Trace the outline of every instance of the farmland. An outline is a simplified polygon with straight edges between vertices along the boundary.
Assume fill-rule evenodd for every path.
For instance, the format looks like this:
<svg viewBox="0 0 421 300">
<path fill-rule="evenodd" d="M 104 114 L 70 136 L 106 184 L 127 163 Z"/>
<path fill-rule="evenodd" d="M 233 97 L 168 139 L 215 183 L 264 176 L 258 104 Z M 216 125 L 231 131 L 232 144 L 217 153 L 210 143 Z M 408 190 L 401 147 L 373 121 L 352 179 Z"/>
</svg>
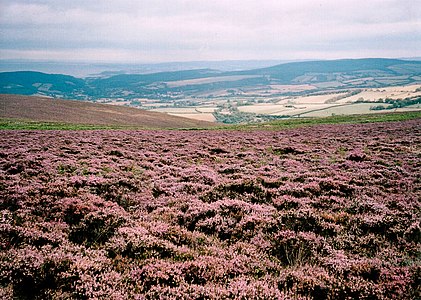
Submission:
<svg viewBox="0 0 421 300">
<path fill-rule="evenodd" d="M 284 117 L 325 117 L 335 115 L 367 114 L 375 112 L 372 107 L 383 103 L 387 99 L 398 101 L 406 99 L 421 99 L 421 84 L 414 84 L 414 85 L 379 88 L 373 88 L 342 90 L 333 90 L 322 92 L 299 92 L 304 94 L 300 96 L 286 96 L 282 94 L 279 96 L 272 96 L 281 92 L 281 87 L 276 87 L 277 89 L 269 92 L 258 94 L 255 90 L 253 97 L 243 94 L 232 97 L 228 96 L 222 97 L 216 102 L 209 104 L 209 99 L 204 100 L 204 105 L 198 104 L 190 108 L 189 112 L 185 111 L 181 108 L 175 107 L 155 108 L 154 111 L 164 111 L 174 115 L 192 118 L 193 117 L 203 115 L 202 109 L 209 109 L 225 111 L 228 114 L 232 114 L 234 110 L 244 114 L 252 114 L 261 116 Z M 418 100 L 417 104 L 410 107 L 401 107 L 392 110 L 396 112 L 413 111 L 421 110 L 421 102 Z M 296 91 L 300 91 L 301 86 L 298 86 Z M 288 86 L 290 92 L 293 86 Z M 213 121 L 210 117 L 208 120 Z"/>
<path fill-rule="evenodd" d="M 413 120 L 360 124 L 330 124 L 281 130 L 248 130 L 166 131 L 122 131 L 118 130 L 76 131 L 0 131 L 0 207 L 2 214 L 0 229 L 0 294 L 2 298 L 71 299 L 306 299 L 416 299 L 420 297 L 420 163 L 421 121 L 419 117 Z M 388 118 L 399 115 L 387 114 L 370 118 Z"/>
<path fill-rule="evenodd" d="M 33 95 L 69 99 L 73 99 L 112 104 L 118 106 L 129 106 L 153 111 L 164 112 L 171 115 L 220 123 L 238 123 L 261 122 L 285 118 L 300 118 L 368 113 L 382 107 L 386 111 L 396 111 L 419 110 L 421 98 L 421 61 L 374 58 L 369 59 L 349 59 L 326 61 L 312 61 L 285 63 L 264 68 L 238 71 L 222 71 L 207 68 L 143 74 L 119 74 L 107 73 L 85 78 L 76 78 L 68 75 L 50 74 L 35 72 L 10 72 L 0 73 L 0 93 Z M 402 105 L 396 104 L 387 108 L 390 101 L 401 101 Z"/>
</svg>

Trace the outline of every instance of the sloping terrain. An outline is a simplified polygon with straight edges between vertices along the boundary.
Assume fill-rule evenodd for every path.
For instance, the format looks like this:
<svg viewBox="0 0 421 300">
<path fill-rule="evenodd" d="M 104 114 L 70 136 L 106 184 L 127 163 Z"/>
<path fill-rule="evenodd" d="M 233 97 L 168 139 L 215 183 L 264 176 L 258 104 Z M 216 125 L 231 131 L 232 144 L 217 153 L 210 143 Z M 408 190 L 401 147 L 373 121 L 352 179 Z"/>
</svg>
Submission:
<svg viewBox="0 0 421 300">
<path fill-rule="evenodd" d="M 421 61 L 375 58 L 366 59 L 348 59 L 325 61 L 312 61 L 285 63 L 270 67 L 243 71 L 227 72 L 210 69 L 200 69 L 141 74 L 122 74 L 104 73 L 98 77 L 76 78 L 71 76 L 33 72 L 18 72 L 0 73 L 0 94 L 23 94 L 68 99 L 82 100 L 135 107 L 197 120 L 231 124 L 238 123 L 262 122 L 293 117 L 315 117 L 348 114 L 367 114 L 375 112 L 419 110 L 421 90 Z"/>
<path fill-rule="evenodd" d="M 0 299 L 278 299 L 293 300 L 370 299 L 420 299 L 421 194 L 420 169 L 421 119 L 404 122 L 328 125 L 277 131 L 110 131 L 0 131 Z"/>
<path fill-rule="evenodd" d="M 34 95 L 38 93 L 48 95 L 65 98 L 71 98 L 80 95 L 86 94 L 88 90 L 86 82 L 82 79 L 71 76 L 59 74 L 47 74 L 39 72 L 25 71 L 21 71 L 17 72 L 6 72 L 0 73 L 0 94 L 11 94 Z"/>
<path fill-rule="evenodd" d="M 421 61 L 407 61 L 395 59 L 371 58 L 366 59 L 347 59 L 324 61 L 312 61 L 287 63 L 278 65 L 271 67 L 247 71 L 235 72 L 239 74 L 256 75 L 269 75 L 286 83 L 289 83 L 298 77 L 307 74 L 305 73 L 322 74 L 331 74 L 344 73 L 350 75 L 352 74 L 376 72 L 383 72 L 384 74 L 395 75 L 408 74 L 408 71 L 417 73 L 421 72 Z"/>
<path fill-rule="evenodd" d="M 61 100 L 38 97 L 11 95 L 0 95 L 0 118 L 24 119 L 26 120 L 80 124 L 107 125 L 113 125 L 130 126 L 146 128 L 184 128 L 209 127 L 211 123 L 193 120 L 155 112 L 151 112 L 134 108 L 93 103 L 88 102 L 65 100 Z"/>
<path fill-rule="evenodd" d="M 96 77 L 83 79 L 57 74 L 47 74 L 36 72 L 16 72 L 0 73 L 0 93 L 15 94 L 38 94 L 73 99 L 87 99 L 94 100 L 104 98 L 113 98 L 134 99 L 144 97 L 166 101 L 205 94 L 208 96 L 226 91 L 230 92 L 261 90 L 274 90 L 274 85 L 310 85 L 314 92 L 336 88 L 346 89 L 350 88 L 381 87 L 421 82 L 421 61 L 411 61 L 394 59 L 370 58 L 368 59 L 348 59 L 328 61 L 313 61 L 286 63 L 266 68 L 233 72 L 225 72 L 208 69 L 202 69 L 155 73 L 149 74 L 123 74 L 106 77 Z M 290 90 L 284 93 L 281 89 L 277 94 L 291 94 Z"/>
</svg>

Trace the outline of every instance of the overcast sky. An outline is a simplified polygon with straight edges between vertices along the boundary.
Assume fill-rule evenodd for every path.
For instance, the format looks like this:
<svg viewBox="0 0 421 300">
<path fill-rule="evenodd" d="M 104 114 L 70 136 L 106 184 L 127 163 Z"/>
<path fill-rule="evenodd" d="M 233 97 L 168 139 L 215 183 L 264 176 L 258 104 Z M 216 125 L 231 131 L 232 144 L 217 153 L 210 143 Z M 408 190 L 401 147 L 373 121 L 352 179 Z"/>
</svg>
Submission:
<svg viewBox="0 0 421 300">
<path fill-rule="evenodd" d="M 421 57 L 421 5 L 419 0 L 274 0 L 113 0 L 60 0 L 0 0 L 0 59 L 30 59 L 41 60 L 131 62 L 135 63 L 154 62 L 211 60 L 274 59 L 319 59 L 371 57 Z"/>
</svg>

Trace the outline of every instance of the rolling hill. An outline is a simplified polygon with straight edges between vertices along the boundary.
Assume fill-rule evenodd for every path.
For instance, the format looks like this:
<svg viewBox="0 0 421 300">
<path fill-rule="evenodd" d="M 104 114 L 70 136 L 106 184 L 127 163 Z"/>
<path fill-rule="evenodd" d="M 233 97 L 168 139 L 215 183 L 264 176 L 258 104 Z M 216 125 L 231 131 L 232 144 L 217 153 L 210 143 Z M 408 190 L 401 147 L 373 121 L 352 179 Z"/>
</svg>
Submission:
<svg viewBox="0 0 421 300">
<path fill-rule="evenodd" d="M 56 74 L 47 74 L 39 72 L 27 71 L 19 71 L 17 72 L 6 72 L 0 73 L 0 94 L 14 94 L 29 95 L 42 94 L 62 98 L 68 98 L 77 97 L 89 93 L 85 80 L 68 75 Z"/>
<path fill-rule="evenodd" d="M 232 72 L 223 72 L 207 69 L 147 74 L 138 75 L 134 74 L 118 75 L 107 78 L 87 79 L 87 83 L 97 95 L 109 97 L 131 99 L 139 96 L 169 100 L 189 96 L 196 96 L 230 90 L 252 90 L 263 86 L 269 88 L 273 85 L 288 85 L 311 84 L 318 90 L 338 88 L 357 88 L 380 87 L 401 84 L 408 84 L 421 81 L 421 61 L 409 61 L 394 59 L 371 58 L 369 59 L 349 59 L 326 61 L 309 61 L 280 64 L 272 67 Z"/>
<path fill-rule="evenodd" d="M 300 77 L 306 75 L 319 75 L 318 78 L 312 78 L 311 82 L 320 81 L 320 82 L 327 81 L 329 76 L 338 78 L 349 77 L 348 79 L 372 76 L 379 77 L 390 77 L 410 74 L 416 76 L 421 74 L 421 61 L 407 61 L 395 59 L 371 58 L 365 59 L 348 59 L 324 61 L 314 61 L 287 63 L 265 68 L 238 72 L 233 72 L 233 74 L 252 75 L 258 75 L 269 76 L 272 80 L 276 80 L 281 83 L 290 84 L 298 82 Z"/>
<path fill-rule="evenodd" d="M 105 77 L 89 77 L 83 79 L 61 74 L 46 74 L 38 72 L 10 72 L 0 73 L 0 93 L 9 94 L 42 95 L 60 98 L 94 100 L 106 98 L 130 100 L 143 97 L 165 101 L 235 89 L 247 90 L 264 87 L 270 89 L 272 85 L 289 85 L 310 84 L 315 86 L 315 90 L 381 87 L 417 83 L 421 82 L 421 61 L 375 58 L 366 59 L 348 59 L 325 61 L 310 61 L 286 63 L 270 67 L 243 71 L 225 72 L 209 69 L 201 69 L 145 74 L 122 74 Z"/>
<path fill-rule="evenodd" d="M 66 75 L 27 71 L 0 73 L 0 94 L 21 94 L 113 104 L 135 107 L 193 119 L 226 123 L 258 122 L 287 117 L 309 117 L 309 113 L 320 112 L 324 115 L 366 113 L 371 113 L 373 107 L 385 109 L 389 105 L 403 106 L 392 102 L 405 101 L 406 109 L 419 110 L 418 106 L 412 108 L 412 104 L 419 105 L 421 94 L 421 61 L 377 58 L 347 59 L 324 61 L 305 61 L 279 64 L 274 66 L 240 71 L 223 71 L 206 68 L 138 74 L 118 74 L 105 72 L 95 77 L 78 78 Z"/>
<path fill-rule="evenodd" d="M 141 128 L 197 128 L 208 127 L 212 125 L 211 123 L 174 116 L 156 112 L 152 112 L 129 107 L 117 106 L 80 101 L 62 100 L 31 96 L 9 95 L 2 94 L 0 97 L 0 118 L 7 119 L 15 119 L 48 122 L 57 122 L 73 124 L 85 124 L 115 126 L 121 126 Z"/>
</svg>

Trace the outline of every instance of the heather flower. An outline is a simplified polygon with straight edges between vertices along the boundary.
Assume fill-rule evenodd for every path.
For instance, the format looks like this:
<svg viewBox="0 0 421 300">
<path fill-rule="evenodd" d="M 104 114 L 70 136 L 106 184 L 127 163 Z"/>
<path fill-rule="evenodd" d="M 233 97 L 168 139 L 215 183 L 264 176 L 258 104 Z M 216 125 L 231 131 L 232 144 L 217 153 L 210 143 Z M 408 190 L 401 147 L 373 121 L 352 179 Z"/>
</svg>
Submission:
<svg viewBox="0 0 421 300">
<path fill-rule="evenodd" d="M 420 120 L 403 122 L 374 124 L 327 125 L 276 131 L 1 131 L 0 146 L 0 298 L 76 299 L 419 299 L 420 200 L 419 164 Z"/>
</svg>

